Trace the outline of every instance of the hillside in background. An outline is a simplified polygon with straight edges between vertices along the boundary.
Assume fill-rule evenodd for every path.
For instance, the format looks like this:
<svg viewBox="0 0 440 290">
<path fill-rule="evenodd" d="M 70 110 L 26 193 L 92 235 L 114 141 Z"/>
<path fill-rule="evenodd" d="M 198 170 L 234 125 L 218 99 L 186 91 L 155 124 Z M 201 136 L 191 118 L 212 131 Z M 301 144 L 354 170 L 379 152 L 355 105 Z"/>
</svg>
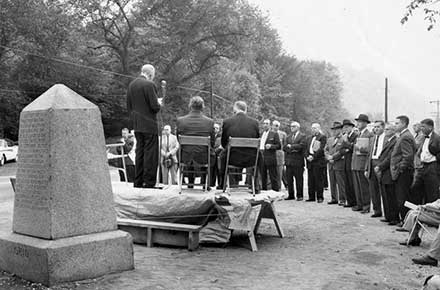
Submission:
<svg viewBox="0 0 440 290">
<path fill-rule="evenodd" d="M 384 118 L 384 96 L 385 76 L 371 69 L 357 69 L 345 64 L 339 64 L 338 67 L 343 85 L 342 100 L 344 106 L 354 117 L 361 113 L 367 113 L 371 119 L 375 119 Z M 397 115 L 404 114 L 409 116 L 412 123 L 427 117 L 432 117 L 431 113 L 436 110 L 423 95 L 410 89 L 404 84 L 390 76 L 388 80 L 389 90 L 389 101 L 388 105 L 389 109 L 389 120 L 393 120 Z"/>
</svg>

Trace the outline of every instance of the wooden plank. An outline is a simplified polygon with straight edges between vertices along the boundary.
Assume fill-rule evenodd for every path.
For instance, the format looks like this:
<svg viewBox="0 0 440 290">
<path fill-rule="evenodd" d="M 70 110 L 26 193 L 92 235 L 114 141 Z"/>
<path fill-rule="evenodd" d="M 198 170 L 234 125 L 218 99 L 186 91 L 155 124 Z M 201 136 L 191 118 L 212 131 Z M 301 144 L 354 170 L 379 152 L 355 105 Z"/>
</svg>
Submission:
<svg viewBox="0 0 440 290">
<path fill-rule="evenodd" d="M 248 231 L 248 235 L 251 247 L 251 249 L 254 253 L 254 251 L 258 251 L 258 249 L 255 238 L 254 232 L 251 230 L 252 231 Z"/>
<path fill-rule="evenodd" d="M 230 137 L 229 142 L 229 146 L 234 147 L 238 147 L 255 148 L 259 148 L 260 144 L 260 139 L 256 138 L 246 138 Z"/>
<path fill-rule="evenodd" d="M 173 246 L 186 247 L 190 250 L 196 250 L 199 245 L 199 232 L 194 232 L 180 231 L 170 230 L 155 228 L 148 228 L 132 226 L 119 225 L 118 228 L 129 233 L 133 238 L 133 242 L 136 244 L 142 244 L 148 247 L 152 247 L 156 244 L 169 246 Z M 192 235 L 192 238 L 189 236 Z"/>
<path fill-rule="evenodd" d="M 152 247 L 153 245 L 153 229 L 151 228 L 147 228 L 147 247 Z"/>
<path fill-rule="evenodd" d="M 179 145 L 184 145 L 182 146 L 189 145 L 199 145 L 210 146 L 210 136 L 196 136 L 180 135 L 179 138 Z"/>
<path fill-rule="evenodd" d="M 188 247 L 189 247 L 189 233 L 187 232 L 158 229 L 153 229 L 152 232 L 152 245 L 156 244 L 169 246 Z"/>
<path fill-rule="evenodd" d="M 118 218 L 117 221 L 118 225 L 134 226 L 148 228 L 156 228 L 172 230 L 185 231 L 199 231 L 202 227 L 203 226 L 197 225 L 182 224 L 174 223 L 162 222 L 154 221 L 142 220 L 126 219 Z"/>
<path fill-rule="evenodd" d="M 189 232 L 188 237 L 188 250 L 192 251 L 197 249 L 199 245 L 199 232 Z"/>
</svg>

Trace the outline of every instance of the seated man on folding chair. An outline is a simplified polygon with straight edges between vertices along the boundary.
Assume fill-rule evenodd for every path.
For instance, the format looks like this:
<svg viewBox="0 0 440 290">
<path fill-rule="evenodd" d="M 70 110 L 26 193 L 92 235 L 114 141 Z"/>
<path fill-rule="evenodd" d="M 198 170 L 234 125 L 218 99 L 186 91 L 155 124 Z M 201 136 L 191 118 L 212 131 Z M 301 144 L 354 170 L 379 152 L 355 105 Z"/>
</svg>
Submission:
<svg viewBox="0 0 440 290">
<path fill-rule="evenodd" d="M 418 206 L 417 209 L 411 210 L 407 213 L 402 228 L 398 228 L 397 231 L 408 231 L 409 235 L 408 239 L 398 244 L 402 245 L 420 246 L 421 240 L 418 234 L 421 229 L 419 222 L 424 223 L 428 225 L 438 227 L 440 224 L 440 199 L 433 202 L 423 205 Z"/>
<path fill-rule="evenodd" d="M 214 148 L 215 140 L 214 121 L 203 114 L 204 102 L 200 96 L 195 96 L 190 99 L 189 107 L 190 113 L 177 119 L 177 136 L 183 135 L 190 136 L 210 136 L 211 148 Z M 180 156 L 181 162 L 192 166 L 187 169 L 198 169 L 198 164 L 207 164 L 206 160 L 207 150 L 206 146 L 196 146 L 188 145 L 186 146 L 182 146 L 181 151 L 182 156 Z M 192 173 L 188 173 L 188 188 L 192 188 L 195 180 L 195 175 Z M 215 156 L 214 150 L 211 150 L 211 165 L 213 165 Z M 206 174 L 201 175 L 201 183 L 205 185 Z"/>
<path fill-rule="evenodd" d="M 227 148 L 230 137 L 251 138 L 260 138 L 259 129 L 259 125 L 258 121 L 252 118 L 247 115 L 247 106 L 245 102 L 241 101 L 234 102 L 233 108 L 234 116 L 224 120 L 223 122 L 221 144 L 223 148 Z M 241 168 L 253 167 L 256 159 L 255 153 L 255 149 L 249 148 L 231 148 L 229 164 Z M 226 150 L 224 150 L 221 155 L 221 174 L 224 175 L 226 168 Z M 225 183 L 220 185 L 224 188 Z M 223 183 L 225 182 L 225 178 L 223 178 Z"/>
</svg>

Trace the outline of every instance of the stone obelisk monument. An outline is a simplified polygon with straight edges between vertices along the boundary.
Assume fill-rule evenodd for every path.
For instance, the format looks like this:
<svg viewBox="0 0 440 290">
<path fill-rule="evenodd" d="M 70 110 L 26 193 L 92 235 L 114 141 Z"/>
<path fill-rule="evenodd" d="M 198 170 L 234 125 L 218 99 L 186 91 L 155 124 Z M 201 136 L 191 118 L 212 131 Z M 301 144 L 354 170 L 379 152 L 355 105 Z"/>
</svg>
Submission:
<svg viewBox="0 0 440 290">
<path fill-rule="evenodd" d="M 13 233 L 0 237 L 0 268 L 28 280 L 42 283 L 49 286 L 57 283 L 92 278 L 108 273 L 132 269 L 134 264 L 133 257 L 132 239 L 130 235 L 117 229 L 112 190 L 107 161 L 101 116 L 99 108 L 64 85 L 56 84 L 22 110 L 20 117 L 19 140 L 19 153 L 13 219 Z"/>
</svg>

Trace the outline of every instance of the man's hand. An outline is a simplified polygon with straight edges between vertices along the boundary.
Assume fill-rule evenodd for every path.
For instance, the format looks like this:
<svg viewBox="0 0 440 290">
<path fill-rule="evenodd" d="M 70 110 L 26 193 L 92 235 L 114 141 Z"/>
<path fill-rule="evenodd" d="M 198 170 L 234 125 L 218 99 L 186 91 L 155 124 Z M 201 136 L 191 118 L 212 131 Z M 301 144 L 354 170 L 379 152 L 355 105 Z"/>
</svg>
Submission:
<svg viewBox="0 0 440 290">
<path fill-rule="evenodd" d="M 313 159 L 313 155 L 312 157 L 311 155 L 306 158 L 310 163 Z"/>
<path fill-rule="evenodd" d="M 163 102 L 163 98 L 158 98 L 158 102 L 160 106 L 161 105 L 162 107 Z"/>
<path fill-rule="evenodd" d="M 367 179 L 368 177 L 368 172 L 366 171 L 365 170 L 364 175 Z"/>
<path fill-rule="evenodd" d="M 288 148 L 290 149 L 292 147 L 291 144 L 288 144 L 287 147 Z"/>
<path fill-rule="evenodd" d="M 376 173 L 380 173 L 380 169 L 377 165 L 375 168 L 374 166 L 374 170 Z"/>
<path fill-rule="evenodd" d="M 265 144 L 265 149 L 267 150 L 271 148 L 271 144 Z"/>
</svg>

